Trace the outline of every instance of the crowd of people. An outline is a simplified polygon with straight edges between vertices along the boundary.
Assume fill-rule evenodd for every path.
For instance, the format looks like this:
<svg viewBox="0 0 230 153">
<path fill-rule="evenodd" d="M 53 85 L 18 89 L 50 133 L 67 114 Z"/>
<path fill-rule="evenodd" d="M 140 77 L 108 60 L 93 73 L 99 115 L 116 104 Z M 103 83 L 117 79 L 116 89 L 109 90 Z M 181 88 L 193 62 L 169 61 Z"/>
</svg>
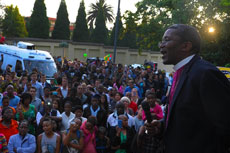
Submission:
<svg viewBox="0 0 230 153">
<path fill-rule="evenodd" d="M 161 142 L 161 138 L 155 133 L 148 132 L 148 128 L 144 124 L 148 115 L 143 110 L 142 103 L 147 102 L 150 107 L 150 112 L 152 119 L 161 120 L 165 115 L 165 97 L 171 84 L 172 80 L 166 77 L 165 72 L 160 70 L 156 71 L 151 67 L 144 69 L 140 67 L 134 68 L 120 64 L 106 63 L 98 59 L 89 63 L 79 61 L 76 59 L 72 61 L 57 56 L 55 59 L 58 71 L 54 75 L 52 79 L 47 80 L 46 75 L 42 74 L 35 68 L 30 74 L 26 71 L 19 73 L 8 71 L 2 72 L 0 79 L 0 152 L 30 153 L 34 152 L 43 153 L 57 153 L 61 152 L 66 153 L 108 153 L 112 152 L 119 153 L 130 153 L 134 152 L 143 153 L 161 152 L 164 148 Z"/>
<path fill-rule="evenodd" d="M 175 73 L 168 78 L 164 71 L 156 71 L 149 65 L 145 69 L 128 67 L 121 64 L 105 63 L 98 58 L 94 61 L 86 63 L 77 60 L 69 61 L 60 57 L 55 58 L 58 70 L 50 81 L 45 80 L 47 76 L 35 69 L 30 73 L 23 71 L 11 72 L 10 66 L 4 72 L 0 71 L 0 152 L 21 153 L 30 153 L 34 152 L 43 153 L 163 153 L 230 153 L 230 120 L 229 116 L 230 98 L 230 82 L 222 72 L 210 63 L 202 59 L 199 55 L 201 44 L 201 38 L 197 30 L 192 26 L 181 24 L 176 24 L 169 27 L 165 32 L 159 45 L 162 56 L 163 64 L 173 64 Z M 5 59 L 1 58 L 0 65 Z"/>
</svg>

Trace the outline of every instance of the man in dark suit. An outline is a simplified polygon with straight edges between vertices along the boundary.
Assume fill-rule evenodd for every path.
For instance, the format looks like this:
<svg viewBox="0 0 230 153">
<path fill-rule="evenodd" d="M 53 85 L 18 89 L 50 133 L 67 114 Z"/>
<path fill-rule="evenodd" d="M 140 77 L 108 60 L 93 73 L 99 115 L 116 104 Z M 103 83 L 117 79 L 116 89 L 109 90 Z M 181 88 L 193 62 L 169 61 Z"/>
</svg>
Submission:
<svg viewBox="0 0 230 153">
<path fill-rule="evenodd" d="M 167 115 L 163 121 L 153 121 L 147 126 L 148 128 L 153 127 L 164 128 L 164 137 L 166 149 L 166 153 L 224 153 L 226 149 L 227 145 L 226 141 L 229 137 L 230 133 L 230 83 L 224 75 L 213 65 L 206 61 L 201 59 L 198 54 L 200 50 L 201 42 L 199 34 L 195 28 L 191 26 L 181 24 L 177 24 L 169 27 L 164 34 L 162 41 L 159 45 L 160 50 L 163 55 L 162 59 L 164 64 L 173 64 L 174 66 L 175 74 L 173 83 L 168 99 L 168 111 Z"/>
</svg>

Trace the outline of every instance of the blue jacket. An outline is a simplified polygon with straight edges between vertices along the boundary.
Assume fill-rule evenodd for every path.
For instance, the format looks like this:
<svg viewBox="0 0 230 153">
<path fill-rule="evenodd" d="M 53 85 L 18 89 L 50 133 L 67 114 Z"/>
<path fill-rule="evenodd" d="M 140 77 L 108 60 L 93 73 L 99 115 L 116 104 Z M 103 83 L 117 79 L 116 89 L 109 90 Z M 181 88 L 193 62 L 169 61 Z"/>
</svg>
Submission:
<svg viewBox="0 0 230 153">
<path fill-rule="evenodd" d="M 26 134 L 26 135 L 23 140 L 22 138 L 23 137 L 18 134 L 14 134 L 16 135 L 12 135 L 9 140 L 8 147 L 9 153 L 14 153 L 14 148 L 16 148 L 17 152 L 18 153 L 34 153 L 36 150 L 36 143 L 35 136 L 34 136 L 30 134 Z"/>
<path fill-rule="evenodd" d="M 139 98 L 142 98 L 142 95 L 140 90 L 135 84 L 134 87 L 135 88 L 137 89 Z M 132 90 L 133 89 L 129 87 L 131 86 L 127 86 L 125 89 L 124 94 L 125 96 L 126 92 L 131 92 Z"/>
</svg>

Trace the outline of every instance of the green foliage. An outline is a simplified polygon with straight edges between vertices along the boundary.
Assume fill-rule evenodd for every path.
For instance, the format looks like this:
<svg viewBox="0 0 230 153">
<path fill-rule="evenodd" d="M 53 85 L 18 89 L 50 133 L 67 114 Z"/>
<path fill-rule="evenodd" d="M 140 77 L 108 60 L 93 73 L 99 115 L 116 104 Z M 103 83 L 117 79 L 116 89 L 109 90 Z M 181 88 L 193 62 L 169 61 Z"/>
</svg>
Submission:
<svg viewBox="0 0 230 153">
<path fill-rule="evenodd" d="M 135 48 L 137 47 L 136 42 L 137 36 L 136 38 L 137 28 L 137 24 L 135 22 L 135 14 L 129 11 L 127 11 L 124 17 L 125 21 L 125 26 L 127 27 L 125 27 L 122 39 L 123 42 L 126 47 Z"/>
<path fill-rule="evenodd" d="M 4 17 L 3 14 L 4 10 L 4 6 L 1 4 L 1 0 L 0 2 L 0 28 L 2 25 L 2 21 Z"/>
<path fill-rule="evenodd" d="M 201 54 L 203 58 L 217 65 L 223 66 L 230 61 L 230 51 L 229 53 L 230 45 L 229 19 L 230 13 L 230 0 L 198 0 L 194 1 L 186 0 L 180 1 L 182 0 L 141 0 L 136 4 L 137 10 L 135 13 L 135 17 L 136 23 L 139 23 L 136 30 L 137 38 L 137 46 L 141 52 L 142 49 L 159 50 L 157 47 L 157 42 L 160 41 L 163 34 L 167 27 L 171 25 L 180 23 L 192 25 L 196 27 L 200 32 L 202 37 L 203 43 L 202 50 Z M 211 26 L 214 26 L 216 30 L 213 34 L 209 33 L 206 29 Z"/>
<path fill-rule="evenodd" d="M 29 32 L 30 24 L 30 17 L 24 17 L 25 24 L 27 32 Z"/>
<path fill-rule="evenodd" d="M 80 6 L 78 11 L 78 15 L 76 21 L 74 30 L 72 39 L 73 41 L 82 42 L 88 42 L 89 40 L 89 32 L 86 19 L 86 15 L 84 1 L 82 0 L 82 3 L 81 1 Z"/>
<path fill-rule="evenodd" d="M 55 39 L 62 39 L 69 40 L 70 38 L 70 30 L 69 28 L 70 22 L 68 18 L 68 14 L 66 5 L 65 0 L 61 0 L 61 1 L 57 14 L 57 18 L 55 24 L 54 29 L 52 33 L 52 38 Z"/>
<path fill-rule="evenodd" d="M 44 1 L 45 0 L 36 0 L 34 6 L 30 21 L 30 26 L 29 35 L 30 37 L 39 38 L 49 38 L 49 28 L 50 26 L 48 18 L 46 14 L 46 7 Z"/>
<path fill-rule="evenodd" d="M 228 63 L 224 66 L 230 68 L 230 63 Z"/>
<path fill-rule="evenodd" d="M 14 8 L 13 5 L 12 5 L 5 8 L 5 16 L 2 23 L 3 35 L 9 37 L 26 37 L 28 34 L 26 30 L 24 19 L 19 13 L 19 11 L 17 7 Z"/>
<path fill-rule="evenodd" d="M 98 43 L 102 43 L 107 44 L 108 34 L 108 29 L 106 27 L 105 23 L 105 19 L 104 14 L 102 9 L 99 9 L 98 16 L 96 18 L 95 29 L 93 31 L 91 38 L 92 42 Z"/>
<path fill-rule="evenodd" d="M 105 3 L 105 0 L 98 0 L 100 1 L 96 2 L 96 4 L 91 3 L 93 4 L 90 5 L 91 8 L 89 12 L 88 13 L 88 17 L 87 19 L 91 28 L 92 28 L 97 17 L 99 12 L 100 11 L 102 10 L 104 15 L 105 21 L 106 22 L 112 22 L 114 18 L 113 15 L 112 11 L 113 13 L 113 11 L 111 6 Z"/>
<path fill-rule="evenodd" d="M 124 42 L 122 40 L 122 36 L 124 28 L 123 29 L 123 24 L 121 19 L 121 15 L 119 15 L 120 17 L 119 16 L 118 29 L 118 33 L 117 42 L 117 46 L 125 46 Z M 114 26 L 111 33 L 109 41 L 109 45 L 113 46 L 114 45 L 115 31 L 116 27 L 116 23 L 115 21 Z"/>
</svg>

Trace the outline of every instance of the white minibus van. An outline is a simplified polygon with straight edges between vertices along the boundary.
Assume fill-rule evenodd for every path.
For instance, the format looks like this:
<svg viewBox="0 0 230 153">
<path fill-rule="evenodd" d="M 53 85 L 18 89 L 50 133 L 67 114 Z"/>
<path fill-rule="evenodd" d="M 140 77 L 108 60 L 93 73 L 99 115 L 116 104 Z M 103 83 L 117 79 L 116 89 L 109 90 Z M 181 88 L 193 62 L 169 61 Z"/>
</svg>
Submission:
<svg viewBox="0 0 230 153">
<path fill-rule="evenodd" d="M 55 72 L 56 73 L 57 72 L 57 68 L 54 60 L 50 53 L 46 51 L 36 50 L 34 44 L 23 42 L 18 42 L 17 46 L 8 45 L 4 44 L 0 44 L 0 59 L 3 54 L 3 62 L 1 67 L 3 71 L 6 70 L 7 66 L 11 66 L 11 71 L 17 72 L 18 69 L 23 70 L 21 71 L 27 70 L 30 74 L 35 67 L 38 71 L 39 71 L 47 76 L 47 78 L 52 78 Z"/>
</svg>

